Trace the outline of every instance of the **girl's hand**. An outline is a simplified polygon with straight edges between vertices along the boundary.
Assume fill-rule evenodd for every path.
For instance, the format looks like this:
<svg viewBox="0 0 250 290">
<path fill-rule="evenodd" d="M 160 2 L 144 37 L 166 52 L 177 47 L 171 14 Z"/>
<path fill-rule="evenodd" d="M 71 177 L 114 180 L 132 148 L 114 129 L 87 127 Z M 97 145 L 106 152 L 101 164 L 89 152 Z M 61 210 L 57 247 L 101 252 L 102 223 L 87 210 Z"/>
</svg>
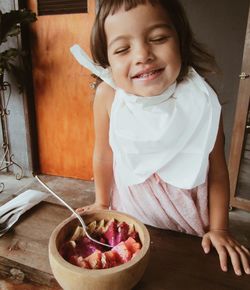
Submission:
<svg viewBox="0 0 250 290">
<path fill-rule="evenodd" d="M 211 230 L 204 235 L 202 241 L 202 245 L 203 249 L 206 254 L 210 252 L 211 244 L 215 248 L 218 253 L 220 262 L 221 269 L 226 272 L 227 270 L 227 262 L 228 256 L 230 257 L 235 274 L 240 276 L 242 273 L 242 268 L 246 274 L 250 274 L 250 253 L 248 249 L 234 240 L 226 230 Z"/>
<path fill-rule="evenodd" d="M 76 212 L 80 215 L 87 211 L 92 211 L 104 209 L 108 209 L 109 207 L 109 206 L 96 203 L 95 203 L 82 207 L 76 209 Z"/>
</svg>

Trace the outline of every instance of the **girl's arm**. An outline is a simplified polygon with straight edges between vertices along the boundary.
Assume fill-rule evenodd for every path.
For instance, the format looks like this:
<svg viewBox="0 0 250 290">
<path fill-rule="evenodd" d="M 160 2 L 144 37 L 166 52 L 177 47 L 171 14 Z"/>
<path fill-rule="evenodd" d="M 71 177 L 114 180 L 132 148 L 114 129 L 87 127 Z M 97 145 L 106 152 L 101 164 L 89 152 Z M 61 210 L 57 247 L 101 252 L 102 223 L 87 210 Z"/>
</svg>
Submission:
<svg viewBox="0 0 250 290">
<path fill-rule="evenodd" d="M 114 90 L 105 83 L 101 83 L 98 87 L 96 93 L 94 104 L 94 117 L 95 139 L 95 144 L 93 158 L 93 165 L 95 185 L 96 197 L 95 203 L 105 207 L 109 207 L 110 197 L 111 188 L 113 183 L 113 154 L 109 144 L 109 115 L 110 109 L 114 96 Z"/>
<path fill-rule="evenodd" d="M 97 88 L 93 106 L 94 114 L 95 143 L 94 147 L 93 160 L 93 165 L 95 188 L 95 203 L 91 205 L 80 208 L 77 211 L 80 213 L 87 210 L 106 208 L 110 207 L 109 206 L 110 200 L 110 194 L 113 182 L 113 156 L 112 151 L 109 144 L 109 115 L 110 109 L 114 96 L 114 90 L 105 83 L 101 83 Z"/>
<path fill-rule="evenodd" d="M 210 230 L 228 230 L 228 221 L 229 199 L 229 194 L 230 190 L 229 185 L 229 177 L 225 158 L 224 147 L 224 139 L 225 141 L 223 130 L 222 121 L 220 121 L 217 137 L 214 148 L 210 155 L 209 165 L 208 184 L 209 210 L 210 226 Z"/>
<path fill-rule="evenodd" d="M 230 236 L 228 229 L 229 191 L 229 179 L 226 161 L 224 151 L 224 137 L 222 121 L 221 119 L 215 145 L 210 155 L 210 161 L 208 179 L 209 209 L 210 229 L 203 237 L 202 244 L 205 253 L 208 253 L 212 244 L 218 252 L 221 267 L 223 271 L 227 271 L 227 258 L 229 254 L 235 272 L 237 275 L 241 275 L 241 268 L 244 268 L 245 273 L 250 274 L 250 268 L 249 263 L 250 255 L 249 251 Z"/>
</svg>

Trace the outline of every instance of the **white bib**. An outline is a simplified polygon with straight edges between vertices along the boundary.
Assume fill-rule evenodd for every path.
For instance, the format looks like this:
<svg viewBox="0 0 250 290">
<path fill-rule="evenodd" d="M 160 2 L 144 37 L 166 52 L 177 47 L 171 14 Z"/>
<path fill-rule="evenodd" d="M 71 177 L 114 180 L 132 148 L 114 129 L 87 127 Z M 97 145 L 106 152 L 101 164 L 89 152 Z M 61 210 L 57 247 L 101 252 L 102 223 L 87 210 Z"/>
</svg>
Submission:
<svg viewBox="0 0 250 290">
<path fill-rule="evenodd" d="M 115 97 L 112 105 L 110 121 L 110 144 L 112 148 L 117 169 L 125 184 L 130 185 L 141 183 L 156 172 L 162 180 L 179 188 L 191 189 L 205 182 L 209 161 L 209 154 L 214 146 L 218 130 L 221 108 L 216 94 L 200 75 L 191 67 L 187 75 L 181 83 L 171 85 L 165 92 L 158 96 L 144 97 L 132 95 L 115 86 L 107 69 L 95 65 L 81 50 L 78 45 L 70 49 L 75 57 L 82 65 L 90 69 L 111 86 L 116 89 Z"/>
</svg>

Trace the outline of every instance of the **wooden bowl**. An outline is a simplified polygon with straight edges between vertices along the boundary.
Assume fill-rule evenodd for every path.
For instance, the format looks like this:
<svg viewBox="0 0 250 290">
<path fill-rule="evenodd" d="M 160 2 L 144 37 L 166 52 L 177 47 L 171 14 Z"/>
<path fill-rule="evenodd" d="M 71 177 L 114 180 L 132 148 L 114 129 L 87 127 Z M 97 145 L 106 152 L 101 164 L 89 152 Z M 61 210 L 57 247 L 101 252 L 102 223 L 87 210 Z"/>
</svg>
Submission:
<svg viewBox="0 0 250 290">
<path fill-rule="evenodd" d="M 62 258 L 58 250 L 63 243 L 69 240 L 73 233 L 79 222 L 75 217 L 70 217 L 58 225 L 52 233 L 49 242 L 49 259 L 52 271 L 55 278 L 64 290 L 129 290 L 136 285 L 141 278 L 145 270 L 148 263 L 150 240 L 149 232 L 143 223 L 131 216 L 120 212 L 108 210 L 100 210 L 102 211 L 91 212 L 84 214 L 83 218 L 86 224 L 94 220 L 100 220 L 102 219 L 109 220 L 113 218 L 121 222 L 123 221 L 129 224 L 133 224 L 139 235 L 142 244 L 142 248 L 134 258 L 127 263 L 108 269 L 84 269 L 71 264 Z"/>
</svg>

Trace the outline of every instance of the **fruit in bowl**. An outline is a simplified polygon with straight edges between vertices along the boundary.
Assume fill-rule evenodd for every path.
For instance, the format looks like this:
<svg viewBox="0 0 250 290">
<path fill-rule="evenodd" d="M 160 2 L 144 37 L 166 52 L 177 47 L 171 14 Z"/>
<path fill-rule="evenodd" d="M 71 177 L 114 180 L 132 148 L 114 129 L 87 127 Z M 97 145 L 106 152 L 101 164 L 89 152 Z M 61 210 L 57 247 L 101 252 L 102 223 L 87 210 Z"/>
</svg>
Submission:
<svg viewBox="0 0 250 290">
<path fill-rule="evenodd" d="M 104 269 L 118 266 L 127 262 L 136 256 L 141 248 L 141 244 L 139 236 L 134 227 L 134 225 L 129 225 L 125 222 L 119 222 L 114 219 L 107 221 L 103 219 L 99 221 L 93 221 L 87 225 L 87 231 L 92 237 L 101 242 L 110 245 L 112 249 L 96 243 L 87 237 L 81 226 L 78 226 L 69 241 L 65 242 L 60 248 L 59 251 L 63 258 L 72 264 L 87 269 Z"/>
<path fill-rule="evenodd" d="M 78 220 L 72 216 L 58 225 L 51 235 L 49 243 L 49 258 L 52 271 L 56 279 L 61 286 L 65 290 L 128 290 L 135 286 L 141 278 L 144 272 L 148 262 L 150 239 L 148 231 L 144 225 L 132 216 L 120 212 L 107 210 L 100 210 L 102 211 L 88 212 L 82 216 L 89 228 L 89 232 L 97 238 L 106 243 L 112 244 L 112 249 L 103 247 L 91 241 L 85 236 L 82 235 Z"/>
</svg>

